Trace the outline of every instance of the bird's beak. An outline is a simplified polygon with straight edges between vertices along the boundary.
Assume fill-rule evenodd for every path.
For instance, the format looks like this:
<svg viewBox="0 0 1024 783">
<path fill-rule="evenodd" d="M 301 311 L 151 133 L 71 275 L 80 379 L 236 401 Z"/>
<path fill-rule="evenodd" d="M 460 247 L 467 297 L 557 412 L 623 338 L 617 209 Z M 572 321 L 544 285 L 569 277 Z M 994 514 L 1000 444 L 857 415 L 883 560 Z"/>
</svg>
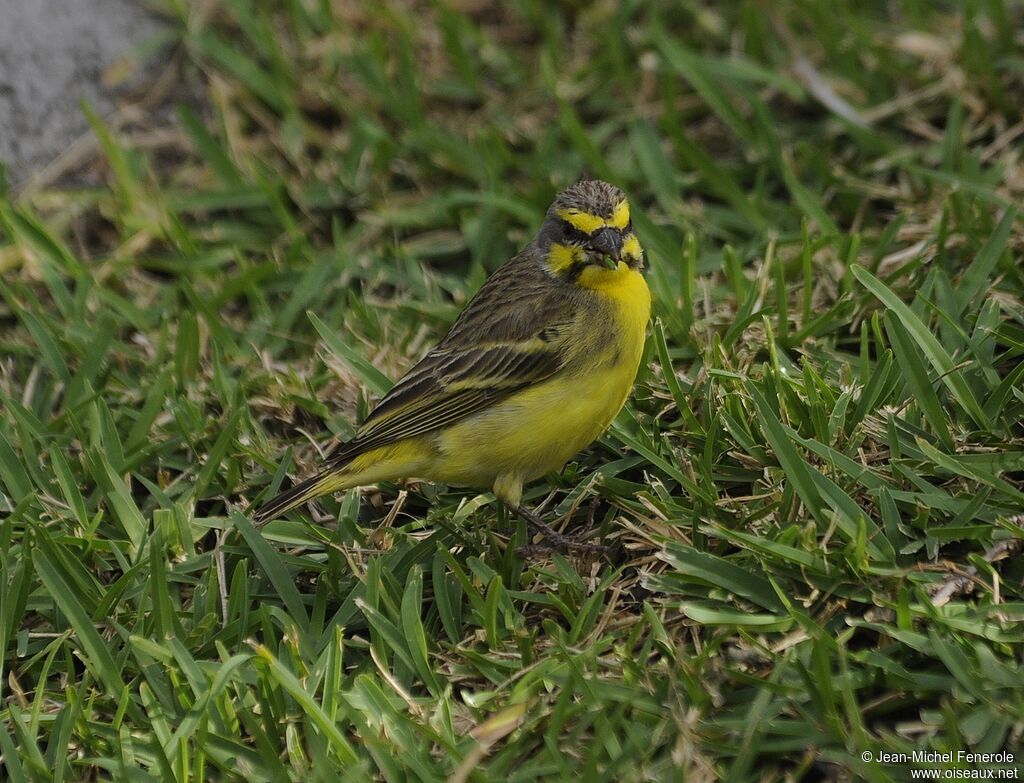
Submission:
<svg viewBox="0 0 1024 783">
<path fill-rule="evenodd" d="M 604 227 L 595 232 L 591 239 L 591 247 L 596 251 L 605 255 L 605 264 L 611 269 L 617 268 L 621 255 L 623 243 L 623 237 L 621 233 L 609 227 Z"/>
</svg>

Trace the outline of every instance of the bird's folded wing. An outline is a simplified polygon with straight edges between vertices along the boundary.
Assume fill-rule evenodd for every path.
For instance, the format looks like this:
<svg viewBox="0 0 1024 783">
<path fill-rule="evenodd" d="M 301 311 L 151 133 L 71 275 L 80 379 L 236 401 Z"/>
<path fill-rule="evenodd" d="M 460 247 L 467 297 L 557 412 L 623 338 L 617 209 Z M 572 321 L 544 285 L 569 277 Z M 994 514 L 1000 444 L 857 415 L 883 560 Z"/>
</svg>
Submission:
<svg viewBox="0 0 1024 783">
<path fill-rule="evenodd" d="M 560 346 L 539 339 L 521 343 L 473 346 L 460 349 L 438 347 L 417 365 L 385 396 L 360 428 L 355 439 L 339 446 L 328 458 L 328 465 L 340 465 L 368 450 L 427 433 L 483 410 L 518 390 L 548 378 L 562 366 L 564 357 Z"/>
</svg>

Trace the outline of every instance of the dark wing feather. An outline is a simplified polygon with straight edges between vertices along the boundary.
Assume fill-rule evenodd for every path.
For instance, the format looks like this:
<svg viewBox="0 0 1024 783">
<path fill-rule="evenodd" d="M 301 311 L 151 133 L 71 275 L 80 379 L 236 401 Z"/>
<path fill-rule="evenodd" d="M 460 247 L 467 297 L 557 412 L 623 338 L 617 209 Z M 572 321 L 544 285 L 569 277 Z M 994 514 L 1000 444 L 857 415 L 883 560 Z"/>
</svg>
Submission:
<svg viewBox="0 0 1024 783">
<path fill-rule="evenodd" d="M 404 376 L 371 412 L 353 440 L 339 446 L 328 458 L 329 467 L 338 467 L 366 451 L 435 430 L 483 410 L 520 389 L 552 376 L 565 362 L 563 336 L 573 316 L 574 296 L 544 271 L 529 250 L 517 256 L 488 279 L 441 342 Z"/>
</svg>

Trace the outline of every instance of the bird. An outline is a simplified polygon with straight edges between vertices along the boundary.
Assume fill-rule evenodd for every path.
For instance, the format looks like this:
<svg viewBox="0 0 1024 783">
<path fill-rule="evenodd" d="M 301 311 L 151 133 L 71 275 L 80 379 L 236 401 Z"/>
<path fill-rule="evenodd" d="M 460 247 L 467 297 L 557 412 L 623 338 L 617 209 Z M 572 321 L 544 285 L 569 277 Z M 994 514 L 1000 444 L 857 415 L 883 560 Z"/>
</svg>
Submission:
<svg viewBox="0 0 1024 783">
<path fill-rule="evenodd" d="M 556 532 L 522 501 L 524 484 L 562 469 L 564 464 L 598 438 L 623 407 L 632 390 L 643 355 L 652 298 L 643 274 L 644 252 L 633 228 L 629 202 L 622 189 L 601 180 L 581 180 L 556 195 L 537 233 L 524 249 L 497 269 L 470 300 L 443 339 L 403 376 L 371 411 L 353 437 L 330 452 L 317 472 L 266 501 L 251 516 L 259 526 L 317 497 L 350 488 L 405 478 L 418 478 L 459 486 L 491 488 L 497 499 L 531 526 L 550 549 L 605 549 Z"/>
</svg>

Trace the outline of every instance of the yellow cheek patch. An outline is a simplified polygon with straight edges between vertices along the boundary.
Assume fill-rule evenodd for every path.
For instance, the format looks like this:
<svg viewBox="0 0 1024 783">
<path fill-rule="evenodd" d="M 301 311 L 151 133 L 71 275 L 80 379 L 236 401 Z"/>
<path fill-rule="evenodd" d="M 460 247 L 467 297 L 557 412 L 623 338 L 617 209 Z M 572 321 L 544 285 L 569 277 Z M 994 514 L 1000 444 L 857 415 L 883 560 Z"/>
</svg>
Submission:
<svg viewBox="0 0 1024 783">
<path fill-rule="evenodd" d="M 569 268 L 583 259 L 583 251 L 579 247 L 563 245 L 558 243 L 552 243 L 549 247 L 547 259 L 548 265 L 552 272 L 561 273 Z"/>
<path fill-rule="evenodd" d="M 635 234 L 630 234 L 625 240 L 623 244 L 622 253 L 625 257 L 638 260 L 642 257 L 643 251 L 638 239 Z"/>
<path fill-rule="evenodd" d="M 606 219 L 602 217 L 576 209 L 561 209 L 556 212 L 557 216 L 579 230 L 587 234 L 592 234 L 601 228 L 608 227 L 623 229 L 628 225 L 630 217 L 628 200 L 623 200 L 614 209 L 610 218 Z"/>
</svg>

